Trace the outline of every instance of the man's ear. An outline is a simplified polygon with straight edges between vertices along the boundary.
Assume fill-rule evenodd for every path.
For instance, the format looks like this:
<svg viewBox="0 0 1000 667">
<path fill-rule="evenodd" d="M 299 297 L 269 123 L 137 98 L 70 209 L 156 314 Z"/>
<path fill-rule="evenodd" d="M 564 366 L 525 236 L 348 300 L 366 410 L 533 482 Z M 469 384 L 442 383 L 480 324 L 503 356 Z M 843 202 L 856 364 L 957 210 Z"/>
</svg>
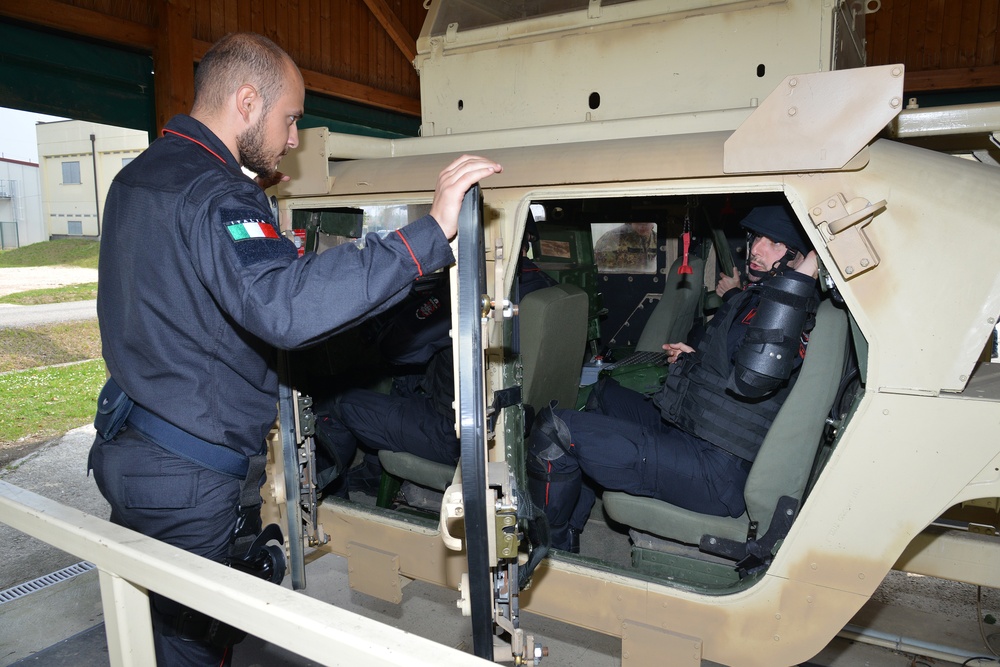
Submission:
<svg viewBox="0 0 1000 667">
<path fill-rule="evenodd" d="M 236 111 L 247 125 L 251 124 L 251 117 L 254 112 L 259 110 L 261 105 L 260 97 L 254 86 L 248 84 L 244 84 L 237 90 L 235 95 Z"/>
</svg>

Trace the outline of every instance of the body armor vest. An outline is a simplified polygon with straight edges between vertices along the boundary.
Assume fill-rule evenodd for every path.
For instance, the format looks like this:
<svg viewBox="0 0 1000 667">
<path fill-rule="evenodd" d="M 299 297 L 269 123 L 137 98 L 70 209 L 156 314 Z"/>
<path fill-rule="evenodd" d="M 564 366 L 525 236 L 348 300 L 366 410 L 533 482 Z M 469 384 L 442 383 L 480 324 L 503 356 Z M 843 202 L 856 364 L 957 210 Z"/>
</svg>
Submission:
<svg viewBox="0 0 1000 667">
<path fill-rule="evenodd" d="M 663 388 L 654 398 L 663 418 L 689 433 L 705 440 L 747 461 L 753 461 L 770 427 L 789 392 L 798 371 L 776 391 L 762 398 L 751 399 L 738 395 L 728 388 L 733 367 L 727 345 L 730 328 L 741 314 L 749 311 L 760 301 L 760 289 L 752 284 L 748 289 L 730 299 L 707 326 L 704 339 L 696 354 L 684 354 L 671 368 Z"/>
</svg>

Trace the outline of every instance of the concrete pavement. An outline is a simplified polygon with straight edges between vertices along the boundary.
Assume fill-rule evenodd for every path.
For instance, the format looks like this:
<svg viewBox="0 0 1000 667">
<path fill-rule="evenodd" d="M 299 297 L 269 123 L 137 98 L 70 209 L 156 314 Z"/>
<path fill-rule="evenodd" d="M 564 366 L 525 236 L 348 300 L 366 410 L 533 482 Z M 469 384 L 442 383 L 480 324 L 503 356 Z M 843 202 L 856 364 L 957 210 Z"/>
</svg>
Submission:
<svg viewBox="0 0 1000 667">
<path fill-rule="evenodd" d="M 96 300 L 92 300 L 24 306 L 7 304 L 0 304 L 0 328 L 29 327 L 63 322 L 93 319 L 97 317 Z"/>
<path fill-rule="evenodd" d="M 0 296 L 29 290 L 59 287 L 68 285 L 97 282 L 98 270 L 86 268 L 66 266 L 43 266 L 41 267 L 18 267 L 0 268 Z"/>
</svg>

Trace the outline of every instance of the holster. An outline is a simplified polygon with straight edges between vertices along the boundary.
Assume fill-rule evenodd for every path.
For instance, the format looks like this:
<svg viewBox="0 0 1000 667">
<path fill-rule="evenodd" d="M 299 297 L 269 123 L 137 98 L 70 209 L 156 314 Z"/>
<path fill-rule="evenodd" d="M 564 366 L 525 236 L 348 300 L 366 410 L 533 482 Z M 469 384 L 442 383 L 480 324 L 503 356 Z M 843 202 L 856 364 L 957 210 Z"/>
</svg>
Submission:
<svg viewBox="0 0 1000 667">
<path fill-rule="evenodd" d="M 133 401 L 117 384 L 110 376 L 98 396 L 94 425 L 97 432 L 104 440 L 110 440 L 119 432 L 124 425 L 134 405 Z"/>
</svg>

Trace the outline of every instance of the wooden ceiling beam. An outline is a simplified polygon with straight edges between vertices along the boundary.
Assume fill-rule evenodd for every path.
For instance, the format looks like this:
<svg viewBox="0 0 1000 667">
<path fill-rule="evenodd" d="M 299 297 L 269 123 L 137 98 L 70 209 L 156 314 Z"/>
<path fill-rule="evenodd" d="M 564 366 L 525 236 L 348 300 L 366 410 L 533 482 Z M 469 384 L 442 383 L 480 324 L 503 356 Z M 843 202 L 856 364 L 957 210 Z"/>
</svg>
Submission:
<svg viewBox="0 0 1000 667">
<path fill-rule="evenodd" d="M 56 0 L 0 0 L 0 16 L 19 21 L 150 53 L 156 48 L 159 32 L 153 27 L 65 4 Z M 308 91 L 415 117 L 420 117 L 420 100 L 318 72 L 302 69 L 302 74 Z M 211 45 L 205 41 L 193 40 L 191 49 L 195 62 L 199 61 Z M 170 95 L 184 97 L 185 93 L 175 90 Z M 164 48 L 172 47 L 161 43 Z"/>
<path fill-rule="evenodd" d="M 344 99 L 375 107 L 400 113 L 419 118 L 421 114 L 421 107 L 420 100 L 367 86 L 310 70 L 300 70 L 302 74 L 307 89 L 314 92 Z"/>
<path fill-rule="evenodd" d="M 402 53 L 408 62 L 413 62 L 416 56 L 416 45 L 415 40 L 407 31 L 405 27 L 396 15 L 383 0 L 363 0 L 368 8 Z"/>
<path fill-rule="evenodd" d="M 300 68 L 307 90 L 318 93 L 416 117 L 421 116 L 420 100 L 386 91 L 318 72 Z M 194 40 L 194 56 L 196 61 L 200 61 L 212 44 L 204 41 Z"/>
<path fill-rule="evenodd" d="M 29 3 L 22 0 L 0 0 L 0 16 L 73 34 L 84 36 L 135 49 L 150 52 L 155 39 L 155 32 L 152 27 L 59 2 L 55 0 L 33 0 Z"/>
<path fill-rule="evenodd" d="M 180 113 L 188 113 L 193 106 L 194 96 L 193 39 L 191 21 L 191 8 L 189 0 L 157 0 L 157 27 L 153 47 L 156 129 L 158 134 L 170 118 Z"/>
<path fill-rule="evenodd" d="M 907 70 L 905 73 L 904 86 L 904 92 L 957 91 L 975 89 L 1000 87 L 1000 65 L 977 67 L 967 67 L 938 70 L 916 71 Z"/>
</svg>

